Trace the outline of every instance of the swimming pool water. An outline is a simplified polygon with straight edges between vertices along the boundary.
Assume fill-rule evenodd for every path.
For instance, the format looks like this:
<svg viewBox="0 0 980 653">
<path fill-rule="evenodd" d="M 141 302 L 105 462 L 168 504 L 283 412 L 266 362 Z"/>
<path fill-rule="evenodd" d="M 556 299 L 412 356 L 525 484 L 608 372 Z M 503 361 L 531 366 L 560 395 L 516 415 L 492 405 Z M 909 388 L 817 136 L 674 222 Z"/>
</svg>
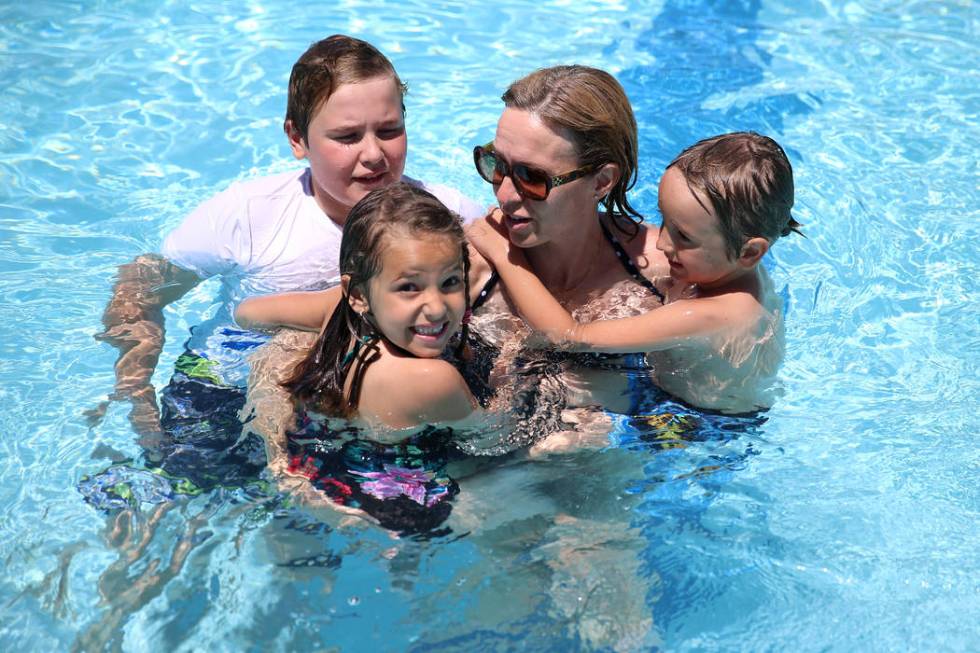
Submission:
<svg viewBox="0 0 980 653">
<path fill-rule="evenodd" d="M 0 6 L 0 324 L 0 561 L 0 645 L 5 650 L 518 650 L 977 650 L 980 607 L 980 456 L 977 452 L 978 280 L 978 8 L 971 2 L 565 2 L 427 3 L 410 0 L 387 6 L 359 1 L 307 7 L 275 2 L 228 4 L 51 2 Z M 189 208 L 236 179 L 294 166 L 280 130 L 289 67 L 309 43 L 335 31 L 363 36 L 387 52 L 408 84 L 409 175 L 446 182 L 489 204 L 493 196 L 471 169 L 469 147 L 490 140 L 506 83 L 538 66 L 578 61 L 615 72 L 635 104 L 641 135 L 641 169 L 635 205 L 652 215 L 660 170 L 680 149 L 701 137 L 735 129 L 763 130 L 785 145 L 796 170 L 797 218 L 808 236 L 777 242 L 770 268 L 787 301 L 787 346 L 782 397 L 758 427 L 677 447 L 646 441 L 528 463 L 498 461 L 463 485 L 488 503 L 472 506 L 472 530 L 429 540 L 392 539 L 376 528 L 337 529 L 287 506 L 261 486 L 223 488 L 142 508 L 133 519 L 94 510 L 76 489 L 82 478 L 141 452 L 122 405 L 112 404 L 96 426 L 83 417 L 112 391 L 114 352 L 94 339 L 117 265 L 154 248 Z M 205 284 L 167 312 L 169 340 L 153 381 L 165 386 L 187 330 L 210 310 L 215 284 Z"/>
</svg>

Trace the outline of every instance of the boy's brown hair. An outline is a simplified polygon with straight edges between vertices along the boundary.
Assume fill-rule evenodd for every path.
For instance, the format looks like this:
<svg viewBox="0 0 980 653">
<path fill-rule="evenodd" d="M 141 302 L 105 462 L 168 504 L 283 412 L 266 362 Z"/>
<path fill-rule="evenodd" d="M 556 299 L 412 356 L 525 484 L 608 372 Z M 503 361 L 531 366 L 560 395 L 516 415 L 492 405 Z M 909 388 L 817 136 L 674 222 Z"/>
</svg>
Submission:
<svg viewBox="0 0 980 653">
<path fill-rule="evenodd" d="M 341 84 L 361 82 L 378 77 L 389 76 L 394 80 L 403 99 L 408 89 L 398 76 L 392 64 L 382 53 L 369 43 L 349 36 L 336 34 L 312 44 L 297 61 L 292 68 L 289 83 L 286 115 L 285 119 L 307 140 L 309 125 L 317 110 Z M 404 102 L 401 108 L 404 114 Z"/>
<path fill-rule="evenodd" d="M 682 152 L 666 168 L 675 167 L 684 177 L 695 198 L 708 210 L 701 200 L 706 197 L 711 203 L 711 212 L 718 218 L 721 232 L 725 240 L 729 257 L 733 259 L 739 256 L 742 246 L 748 238 L 763 237 L 771 243 L 791 232 L 800 233 L 800 224 L 791 217 L 791 209 L 794 203 L 794 187 L 792 167 L 782 147 L 772 139 L 754 132 L 733 132 L 702 140 Z"/>
</svg>

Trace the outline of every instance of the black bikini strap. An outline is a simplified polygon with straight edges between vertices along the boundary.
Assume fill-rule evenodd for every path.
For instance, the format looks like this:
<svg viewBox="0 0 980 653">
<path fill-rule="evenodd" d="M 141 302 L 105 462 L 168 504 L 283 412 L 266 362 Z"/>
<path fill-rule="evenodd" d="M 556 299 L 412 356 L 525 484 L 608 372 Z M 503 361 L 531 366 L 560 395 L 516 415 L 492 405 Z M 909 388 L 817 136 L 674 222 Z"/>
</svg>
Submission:
<svg viewBox="0 0 980 653">
<path fill-rule="evenodd" d="M 471 311 L 475 311 L 485 303 L 495 288 L 499 281 L 499 276 L 496 271 L 492 271 L 491 275 L 481 290 L 477 298 L 472 303 L 470 307 Z"/>
<path fill-rule="evenodd" d="M 666 301 L 664 294 L 648 279 L 642 275 L 625 250 L 608 228 L 600 220 L 600 226 L 604 235 L 614 250 L 619 260 L 628 274 L 638 283 L 646 288 L 659 298 L 662 303 Z"/>
</svg>

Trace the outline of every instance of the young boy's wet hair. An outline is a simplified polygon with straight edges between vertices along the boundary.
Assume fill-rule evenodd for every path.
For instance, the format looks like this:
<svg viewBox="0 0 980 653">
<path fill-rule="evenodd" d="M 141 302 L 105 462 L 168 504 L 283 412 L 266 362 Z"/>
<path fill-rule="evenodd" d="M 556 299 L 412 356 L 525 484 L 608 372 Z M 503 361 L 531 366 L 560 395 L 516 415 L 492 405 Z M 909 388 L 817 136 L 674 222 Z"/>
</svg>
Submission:
<svg viewBox="0 0 980 653">
<path fill-rule="evenodd" d="M 792 167 L 782 148 L 771 138 L 752 132 L 734 132 L 702 140 L 686 149 L 667 166 L 676 168 L 683 176 L 698 202 L 718 218 L 721 232 L 725 240 L 729 257 L 737 258 L 746 239 L 756 237 L 766 238 L 770 243 L 792 232 L 802 233 L 790 213 L 794 202 L 794 187 Z M 701 202 L 706 197 L 711 204 L 710 209 Z"/>
<path fill-rule="evenodd" d="M 286 117 L 306 141 L 308 134 L 309 124 L 319 108 L 341 84 L 362 82 L 379 77 L 391 76 L 403 98 L 408 88 L 399 78 L 392 64 L 382 53 L 369 43 L 349 36 L 337 34 L 330 36 L 311 45 L 293 66 L 289 82 Z"/>
<path fill-rule="evenodd" d="M 349 277 L 348 288 L 366 292 L 368 282 L 382 270 L 385 252 L 391 241 L 409 238 L 430 239 L 441 236 L 450 238 L 460 248 L 467 311 L 469 290 L 468 280 L 469 260 L 465 236 L 460 218 L 429 192 L 405 182 L 399 182 L 370 192 L 351 209 L 344 226 L 339 259 L 340 274 Z M 360 380 L 367 365 L 375 359 L 368 355 L 352 357 L 349 353 L 351 340 L 375 339 L 380 336 L 368 315 L 360 315 L 352 308 L 346 293 L 307 356 L 298 364 L 292 375 L 283 385 L 298 400 L 311 403 L 324 414 L 349 417 L 356 413 L 360 388 Z M 465 347 L 468 327 L 464 320 L 460 334 L 459 352 Z M 349 373 L 355 374 L 348 397 L 344 396 L 345 379 Z"/>
</svg>

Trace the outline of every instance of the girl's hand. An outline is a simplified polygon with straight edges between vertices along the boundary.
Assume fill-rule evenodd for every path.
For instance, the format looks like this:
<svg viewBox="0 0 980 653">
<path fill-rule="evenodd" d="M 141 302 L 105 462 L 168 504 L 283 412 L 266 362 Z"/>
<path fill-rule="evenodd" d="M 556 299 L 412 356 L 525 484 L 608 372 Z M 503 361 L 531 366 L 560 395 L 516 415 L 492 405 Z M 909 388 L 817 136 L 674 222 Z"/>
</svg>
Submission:
<svg viewBox="0 0 980 653">
<path fill-rule="evenodd" d="M 507 260 L 510 250 L 510 244 L 506 228 L 503 224 L 503 214 L 499 209 L 495 209 L 485 217 L 474 222 L 467 230 L 467 237 L 469 241 L 492 265 L 497 266 Z"/>
</svg>

